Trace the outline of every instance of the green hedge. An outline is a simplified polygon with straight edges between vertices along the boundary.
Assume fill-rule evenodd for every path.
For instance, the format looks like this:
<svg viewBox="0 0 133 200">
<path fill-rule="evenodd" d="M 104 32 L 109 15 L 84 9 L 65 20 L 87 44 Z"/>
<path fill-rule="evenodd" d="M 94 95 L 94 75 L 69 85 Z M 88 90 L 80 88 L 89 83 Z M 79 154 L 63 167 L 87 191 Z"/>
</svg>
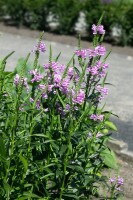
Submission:
<svg viewBox="0 0 133 200">
<path fill-rule="evenodd" d="M 83 0 L 28 0 L 0 0 L 0 15 L 10 15 L 12 21 L 14 21 L 17 26 L 25 25 L 33 29 L 45 30 L 45 31 L 49 30 L 47 19 L 48 13 L 52 13 L 55 21 L 58 21 L 59 25 L 56 31 L 61 34 L 70 34 L 74 33 L 74 29 L 75 23 L 78 19 L 80 11 L 84 12 L 86 16 L 87 27 L 88 35 L 90 35 L 91 27 L 92 24 L 97 22 L 103 11 L 105 11 L 105 15 L 103 21 L 104 26 L 108 33 L 107 37 L 105 39 L 112 42 L 113 38 L 110 37 L 110 32 L 111 34 L 112 27 L 117 26 L 121 27 L 122 33 L 121 37 L 117 40 L 117 44 L 126 45 L 133 45 L 133 1 L 129 0 L 126 1 L 124 0 Z"/>
</svg>

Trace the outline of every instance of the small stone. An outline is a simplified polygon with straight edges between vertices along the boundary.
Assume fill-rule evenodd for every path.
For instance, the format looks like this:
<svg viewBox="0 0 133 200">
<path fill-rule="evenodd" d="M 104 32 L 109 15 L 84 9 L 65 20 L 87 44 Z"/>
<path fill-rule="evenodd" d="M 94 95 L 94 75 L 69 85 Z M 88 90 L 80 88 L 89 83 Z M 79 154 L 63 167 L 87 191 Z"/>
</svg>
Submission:
<svg viewBox="0 0 133 200">
<path fill-rule="evenodd" d="M 127 56 L 127 60 L 131 61 L 132 59 L 133 61 L 133 57 L 131 56 Z"/>
</svg>

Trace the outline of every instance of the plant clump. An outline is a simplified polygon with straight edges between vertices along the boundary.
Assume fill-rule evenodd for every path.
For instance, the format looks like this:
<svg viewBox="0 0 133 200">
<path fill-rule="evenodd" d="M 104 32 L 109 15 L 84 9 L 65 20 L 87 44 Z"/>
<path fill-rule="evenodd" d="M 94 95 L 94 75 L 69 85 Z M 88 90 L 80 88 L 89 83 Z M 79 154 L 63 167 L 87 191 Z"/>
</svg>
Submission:
<svg viewBox="0 0 133 200">
<path fill-rule="evenodd" d="M 13 52 L 0 62 L 0 170 L 0 199 L 41 199 L 50 200 L 89 199 L 93 198 L 112 199 L 117 199 L 120 194 L 120 187 L 123 183 L 123 179 L 119 177 L 114 179 L 106 177 L 103 173 L 103 168 L 117 168 L 115 156 L 106 144 L 110 137 L 110 130 L 116 130 L 115 125 L 110 120 L 111 112 L 105 111 L 103 106 L 101 106 L 101 102 L 108 93 L 108 88 L 105 87 L 106 83 L 107 70 L 109 66 L 106 59 L 109 54 L 106 49 L 102 44 L 105 32 L 100 20 L 98 25 L 93 25 L 92 28 L 94 37 L 92 49 L 83 49 L 79 46 L 70 60 L 67 65 L 58 62 L 60 54 L 54 59 L 52 55 L 52 50 L 50 46 L 49 62 L 40 67 L 38 62 L 40 53 L 44 53 L 47 49 L 45 45 L 42 41 L 42 34 L 38 43 L 31 52 L 36 55 L 34 62 L 30 67 L 27 63 L 30 53 L 26 59 L 21 61 L 14 72 L 6 72 L 5 69 L 6 60 Z M 101 186 L 106 186 L 107 198 L 99 192 Z"/>
</svg>

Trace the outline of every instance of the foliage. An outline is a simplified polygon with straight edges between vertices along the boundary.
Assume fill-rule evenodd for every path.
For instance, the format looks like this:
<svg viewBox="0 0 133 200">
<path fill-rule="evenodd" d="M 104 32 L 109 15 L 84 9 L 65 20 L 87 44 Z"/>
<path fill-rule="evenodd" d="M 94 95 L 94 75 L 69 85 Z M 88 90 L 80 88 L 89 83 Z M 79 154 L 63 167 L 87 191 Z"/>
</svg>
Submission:
<svg viewBox="0 0 133 200">
<path fill-rule="evenodd" d="M 27 11 L 26 15 L 25 24 L 26 25 L 33 29 L 45 30 L 47 28 L 48 24 L 47 25 L 47 20 L 46 20 L 48 15 L 50 11 L 50 8 L 52 4 L 52 1 L 50 0 L 46 1 L 48 0 L 40 0 L 42 1 L 34 0 L 24 0 L 23 2 L 24 6 Z"/>
<path fill-rule="evenodd" d="M 8 15 L 6 14 L 10 15 L 11 19 L 14 21 L 17 26 L 19 26 L 23 24 L 26 10 L 25 9 L 23 5 L 23 1 L 21 0 L 3 0 L 3 1 L 5 5 L 5 14 Z"/>
<path fill-rule="evenodd" d="M 69 34 L 74 32 L 74 27 L 75 23 L 77 20 L 79 16 L 79 13 L 82 8 L 82 5 L 80 1 L 74 0 L 57 0 L 53 2 L 55 3 L 54 4 L 52 12 L 53 12 L 54 16 L 57 20 L 59 22 L 59 26 L 58 27 L 57 32 L 65 34 Z"/>
<path fill-rule="evenodd" d="M 97 22 L 104 10 L 105 14 L 103 21 L 105 27 L 107 32 L 105 39 L 106 41 L 115 43 L 121 45 L 133 45 L 132 15 L 133 5 L 133 0 L 96 0 L 98 1 L 90 0 L 83 0 L 85 1 L 77 0 L 53 0 L 55 1 L 49 0 L 0 0 L 1 15 L 9 15 L 14 23 L 18 26 L 25 25 L 32 29 L 36 29 L 49 31 L 50 29 L 48 22 L 49 15 L 53 15 L 53 21 L 57 21 L 58 25 L 55 29 L 57 33 L 64 34 L 72 34 L 75 32 L 74 28 L 79 16 L 81 11 L 85 13 L 86 19 L 87 29 L 89 36 L 91 36 L 91 24 Z M 117 27 L 121 29 L 121 34 L 117 37 L 112 36 L 112 31 L 113 27 Z M 93 37 L 89 37 L 90 41 Z"/>
<path fill-rule="evenodd" d="M 100 196 L 99 189 L 102 185 L 106 187 L 107 191 L 111 191 L 110 198 L 117 199 L 120 193 L 115 186 L 108 183 L 108 178 L 104 176 L 102 172 L 104 168 L 117 168 L 114 153 L 107 147 L 106 143 L 110 136 L 107 130 L 116 130 L 116 128 L 110 120 L 111 112 L 105 111 L 100 103 L 103 95 L 107 94 L 106 81 L 106 68 L 109 66 L 105 63 L 107 57 L 105 48 L 101 45 L 104 35 L 95 34 L 92 49 L 87 50 L 80 47 L 74 54 L 67 65 L 57 63 L 60 54 L 53 59 L 51 46 L 50 49 L 49 63 L 45 63 L 43 67 L 39 65 L 38 61 L 40 53 L 44 53 L 46 49 L 44 44 L 41 40 L 42 34 L 37 45 L 33 50 L 35 54 L 35 59 L 32 65 L 27 64 L 30 54 L 28 54 L 25 60 L 20 60 L 14 72 L 5 72 L 5 66 L 8 58 L 13 52 L 0 61 L 0 170 L 0 199 L 16 199 L 20 200 L 27 199 L 64 200 L 75 199 L 86 199 Z M 98 28 L 104 33 L 103 26 L 101 26 L 99 20 Z M 123 183 L 121 179 L 114 185 L 119 186 Z"/>
</svg>

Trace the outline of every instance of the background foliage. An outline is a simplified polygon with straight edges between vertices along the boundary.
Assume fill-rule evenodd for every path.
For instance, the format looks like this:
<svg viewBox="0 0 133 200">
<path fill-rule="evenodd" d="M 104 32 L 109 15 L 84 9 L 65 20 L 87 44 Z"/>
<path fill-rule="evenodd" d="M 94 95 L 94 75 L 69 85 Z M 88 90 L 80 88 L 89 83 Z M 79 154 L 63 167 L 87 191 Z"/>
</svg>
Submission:
<svg viewBox="0 0 133 200">
<path fill-rule="evenodd" d="M 50 30 L 48 23 L 47 18 L 50 13 L 52 14 L 53 18 L 52 20 L 58 22 L 58 25 L 55 31 L 61 34 L 74 34 L 74 28 L 75 24 L 78 19 L 80 11 L 84 12 L 86 17 L 87 29 L 89 36 L 90 34 L 90 27 L 92 23 L 96 23 L 99 17 L 104 10 L 105 12 L 105 16 L 103 22 L 108 33 L 105 39 L 110 42 L 114 42 L 118 44 L 125 45 L 133 45 L 133 26 L 132 22 L 133 16 L 133 1 L 131 0 L 127 1 L 123 0 L 96 0 L 98 1 L 90 0 L 83 0 L 85 1 L 75 0 L 70 1 L 68 0 L 36 0 L 0 0 L 0 15 L 4 16 L 5 15 L 9 15 L 16 26 L 25 25 L 33 29 L 46 30 Z M 120 29 L 121 33 L 118 38 L 113 38 L 111 33 L 114 26 Z"/>
</svg>

